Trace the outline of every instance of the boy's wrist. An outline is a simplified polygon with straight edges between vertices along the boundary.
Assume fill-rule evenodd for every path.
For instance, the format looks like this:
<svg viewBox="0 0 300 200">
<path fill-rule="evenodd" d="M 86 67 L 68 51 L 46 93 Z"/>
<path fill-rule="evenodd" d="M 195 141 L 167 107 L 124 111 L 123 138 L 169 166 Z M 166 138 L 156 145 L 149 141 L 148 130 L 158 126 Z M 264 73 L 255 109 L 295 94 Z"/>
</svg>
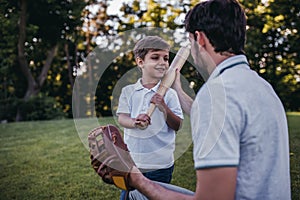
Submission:
<svg viewBox="0 0 300 200">
<path fill-rule="evenodd" d="M 132 120 L 131 119 L 132 123 L 131 128 L 137 128 L 135 121 L 135 118 L 131 118 Z"/>
</svg>

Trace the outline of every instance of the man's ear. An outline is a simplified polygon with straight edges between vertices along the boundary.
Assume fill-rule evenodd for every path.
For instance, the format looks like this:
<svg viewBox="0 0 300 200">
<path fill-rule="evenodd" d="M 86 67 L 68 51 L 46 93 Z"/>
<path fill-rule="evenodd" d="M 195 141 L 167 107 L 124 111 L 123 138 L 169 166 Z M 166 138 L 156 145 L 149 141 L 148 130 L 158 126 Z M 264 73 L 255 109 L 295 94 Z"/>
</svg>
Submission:
<svg viewBox="0 0 300 200">
<path fill-rule="evenodd" d="M 139 57 L 138 57 L 135 59 L 138 66 L 138 67 L 142 68 L 144 63 L 143 59 L 142 59 Z"/>
<path fill-rule="evenodd" d="M 204 32 L 200 31 L 199 33 L 199 31 L 195 31 L 195 34 L 197 43 L 203 47 L 205 47 L 206 42 L 207 38 Z"/>
</svg>

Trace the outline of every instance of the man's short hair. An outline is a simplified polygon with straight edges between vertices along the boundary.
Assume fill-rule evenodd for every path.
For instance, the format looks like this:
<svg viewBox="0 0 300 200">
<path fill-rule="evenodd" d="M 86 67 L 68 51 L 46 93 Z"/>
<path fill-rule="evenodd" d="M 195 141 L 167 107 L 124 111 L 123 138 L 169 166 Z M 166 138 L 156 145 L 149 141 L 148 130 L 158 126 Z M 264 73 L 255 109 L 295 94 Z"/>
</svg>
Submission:
<svg viewBox="0 0 300 200">
<path fill-rule="evenodd" d="M 246 37 L 246 17 L 243 9 L 237 0 L 211 0 L 209 1 L 205 1 L 198 4 L 191 10 L 190 10 L 186 16 L 185 23 L 185 27 L 188 32 L 195 34 L 195 31 L 204 32 L 212 45 L 215 49 L 215 52 L 227 52 L 237 54 L 244 54 L 244 48 Z"/>
<path fill-rule="evenodd" d="M 160 50 L 170 50 L 170 45 L 164 40 L 160 37 L 156 36 L 147 36 L 137 42 L 133 50 L 135 57 L 135 58 L 139 57 L 142 59 L 144 59 L 146 54 L 151 50 L 157 51 Z"/>
</svg>

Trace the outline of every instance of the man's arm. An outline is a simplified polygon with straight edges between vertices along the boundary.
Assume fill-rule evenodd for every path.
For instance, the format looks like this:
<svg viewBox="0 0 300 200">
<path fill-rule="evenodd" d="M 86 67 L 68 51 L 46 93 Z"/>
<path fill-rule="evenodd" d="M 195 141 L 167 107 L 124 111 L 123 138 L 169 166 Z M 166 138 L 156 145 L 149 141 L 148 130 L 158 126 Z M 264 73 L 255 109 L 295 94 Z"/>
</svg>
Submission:
<svg viewBox="0 0 300 200">
<path fill-rule="evenodd" d="M 172 86 L 176 91 L 179 98 L 180 103 L 183 110 L 186 114 L 190 115 L 191 108 L 193 103 L 193 99 L 188 95 L 186 94 L 182 88 L 180 78 L 180 73 L 178 69 L 176 69 L 176 77 L 174 82 Z"/>
<path fill-rule="evenodd" d="M 142 175 L 136 167 L 134 167 L 130 174 L 129 183 L 132 186 L 149 199 L 154 200 L 172 200 L 177 199 L 188 200 L 192 200 L 195 198 L 192 196 L 186 195 L 169 190 L 159 185 Z M 137 199 L 138 197 L 136 198 L 129 198 L 132 199 Z"/>
<path fill-rule="evenodd" d="M 224 167 L 220 168 L 209 168 L 205 169 L 197 170 L 197 185 L 195 195 L 191 196 L 169 190 L 153 182 L 145 177 L 139 172 L 135 167 L 130 175 L 130 184 L 149 199 L 158 200 L 172 200 L 176 199 L 181 200 L 233 200 L 235 196 L 237 169 L 236 167 Z"/>
<path fill-rule="evenodd" d="M 196 174 L 197 176 L 197 182 L 196 193 L 197 199 L 206 200 L 233 200 L 235 196 L 236 185 L 237 173 L 237 168 L 235 167 L 218 167 L 214 168 L 210 168 L 202 169 L 197 170 Z"/>
<path fill-rule="evenodd" d="M 167 106 L 164 100 L 164 97 L 157 93 L 156 94 L 155 93 L 151 99 L 151 103 L 154 103 L 158 108 L 164 115 L 166 120 L 167 125 L 172 129 L 176 131 L 178 131 L 181 127 L 182 123 L 182 119 L 173 113 L 171 109 Z"/>
</svg>

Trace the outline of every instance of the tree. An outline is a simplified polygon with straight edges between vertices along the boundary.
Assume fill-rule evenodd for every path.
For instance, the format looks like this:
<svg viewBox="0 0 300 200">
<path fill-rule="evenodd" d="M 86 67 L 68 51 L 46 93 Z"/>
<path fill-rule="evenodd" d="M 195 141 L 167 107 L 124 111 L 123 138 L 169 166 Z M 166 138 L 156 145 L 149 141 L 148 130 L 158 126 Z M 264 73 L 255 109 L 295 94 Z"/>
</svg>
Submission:
<svg viewBox="0 0 300 200">
<path fill-rule="evenodd" d="M 14 1 L 6 2 L 8 1 L 0 1 L 0 24 L 1 22 L 0 31 L 0 50 L 1 48 L 0 55 L 1 58 L 0 63 L 0 83 L 1 81 L 0 88 L 0 120 L 7 120 L 16 117 L 11 113 L 16 113 L 16 111 L 13 111 L 16 97 L 15 93 L 17 89 L 14 86 L 15 81 L 16 83 L 17 78 L 15 74 L 13 66 L 15 66 L 17 58 L 17 48 L 16 50 L 17 42 L 17 35 L 11 33 L 17 32 L 17 25 L 18 17 L 15 13 L 17 12 L 17 3 Z"/>
<path fill-rule="evenodd" d="M 279 95 L 284 105 L 287 110 L 299 110 L 300 106 L 298 101 L 299 97 L 300 89 L 299 52 L 300 54 L 299 41 L 299 19 L 300 13 L 299 9 L 300 5 L 300 1 L 285 1 L 281 0 L 260 2 L 261 1 L 249 1 L 245 0 L 243 3 L 245 7 L 248 18 L 248 24 L 246 50 L 247 55 L 249 58 L 252 69 L 253 68 L 274 87 L 275 90 Z"/>
<path fill-rule="evenodd" d="M 148 27 L 155 27 L 161 31 L 157 31 L 149 30 L 146 34 L 159 35 L 169 42 L 175 52 L 179 49 L 179 44 L 184 36 L 183 28 L 183 24 L 180 18 L 182 18 L 181 14 L 186 12 L 191 5 L 183 1 L 177 2 L 148 0 L 146 1 L 139 1 L 135 0 L 127 4 L 123 3 L 118 16 L 109 16 L 106 24 L 112 24 L 112 21 L 114 25 L 112 28 L 118 27 L 114 29 L 107 35 L 100 35 L 94 36 L 108 42 L 102 42 L 107 45 L 106 47 L 100 44 L 101 49 L 102 48 L 112 47 L 123 53 L 108 67 L 103 76 L 106 77 L 106 81 L 100 83 L 97 89 L 96 95 L 98 107 L 96 107 L 98 115 L 110 115 L 114 112 L 116 108 L 111 106 L 111 101 L 116 101 L 112 94 L 118 80 L 127 72 L 135 67 L 135 63 L 132 51 L 134 45 L 139 38 L 143 37 L 143 35 L 139 30 L 139 28 Z M 187 64 L 187 67 L 184 67 L 183 71 L 187 76 L 188 79 L 194 83 L 196 87 L 200 88 L 201 82 L 197 81 L 196 74 L 191 64 Z M 122 44 L 118 44 L 118 37 L 121 38 L 126 31 L 131 31 L 131 35 Z M 178 33 L 176 39 L 176 36 L 172 34 L 166 34 L 165 32 L 170 30 Z M 175 54 L 171 52 L 170 61 L 174 58 Z M 115 36 L 113 41 L 108 39 L 111 35 Z"/>
<path fill-rule="evenodd" d="M 61 106 L 72 118 L 71 105 L 72 97 L 77 98 L 83 102 L 81 106 L 85 109 L 85 116 L 106 115 L 111 115 L 112 88 L 114 88 L 118 80 L 128 71 L 132 69 L 135 65 L 132 53 L 129 49 L 142 35 L 137 30 L 144 27 L 155 27 L 164 30 L 173 30 L 177 34 L 166 37 L 161 30 L 154 33 L 144 33 L 159 35 L 167 39 L 176 53 L 184 35 L 183 20 L 188 10 L 199 1 L 193 0 L 169 1 L 165 0 L 132 0 L 122 6 L 118 14 L 108 14 L 107 9 L 112 0 L 91 0 L 87 1 L 79 0 L 42 0 L 38 1 L 28 0 L 13 1 L 5 0 L 0 2 L 0 37 L 1 55 L 0 68 L 0 82 L 1 111 L 0 119 L 13 119 L 17 112 L 16 108 L 19 109 L 18 121 L 22 118 L 22 105 L 30 103 L 34 97 L 54 99 L 56 106 Z M 265 1 L 241 0 L 246 10 L 248 21 L 246 51 L 251 67 L 259 73 L 265 79 L 270 82 L 282 100 L 287 110 L 300 110 L 299 99 L 300 95 L 299 26 L 300 6 L 298 1 L 271 0 Z M 97 88 L 95 93 L 90 83 L 97 79 L 97 72 L 89 68 L 85 73 L 83 64 L 88 62 L 88 55 L 98 48 L 107 49 L 113 52 L 122 52 L 109 66 L 104 73 L 106 80 L 102 79 Z M 198 78 L 195 68 L 188 62 L 181 71 L 197 92 L 204 82 Z M 87 93 L 73 96 L 72 92 L 74 80 L 80 76 L 90 88 Z M 129 30 L 133 33 L 127 39 L 125 44 L 121 44 L 123 33 Z M 92 108 L 91 102 L 96 97 L 96 114 Z M 175 55 L 171 52 L 170 57 L 170 62 Z M 91 64 L 85 67 L 93 67 Z M 84 85 L 78 87 L 82 89 Z"/>
<path fill-rule="evenodd" d="M 68 38 L 80 23 L 80 18 L 81 10 L 85 3 L 79 0 L 74 1 L 46 0 L 37 1 L 29 0 L 19 0 L 19 6 L 20 10 L 19 15 L 19 26 L 18 49 L 18 63 L 23 75 L 25 76 L 27 83 L 27 88 L 23 98 L 24 103 L 32 97 L 37 95 L 41 90 L 47 78 L 47 74 L 56 55 L 60 44 Z M 19 109 L 18 111 L 16 119 L 18 121 L 23 118 Z"/>
</svg>

